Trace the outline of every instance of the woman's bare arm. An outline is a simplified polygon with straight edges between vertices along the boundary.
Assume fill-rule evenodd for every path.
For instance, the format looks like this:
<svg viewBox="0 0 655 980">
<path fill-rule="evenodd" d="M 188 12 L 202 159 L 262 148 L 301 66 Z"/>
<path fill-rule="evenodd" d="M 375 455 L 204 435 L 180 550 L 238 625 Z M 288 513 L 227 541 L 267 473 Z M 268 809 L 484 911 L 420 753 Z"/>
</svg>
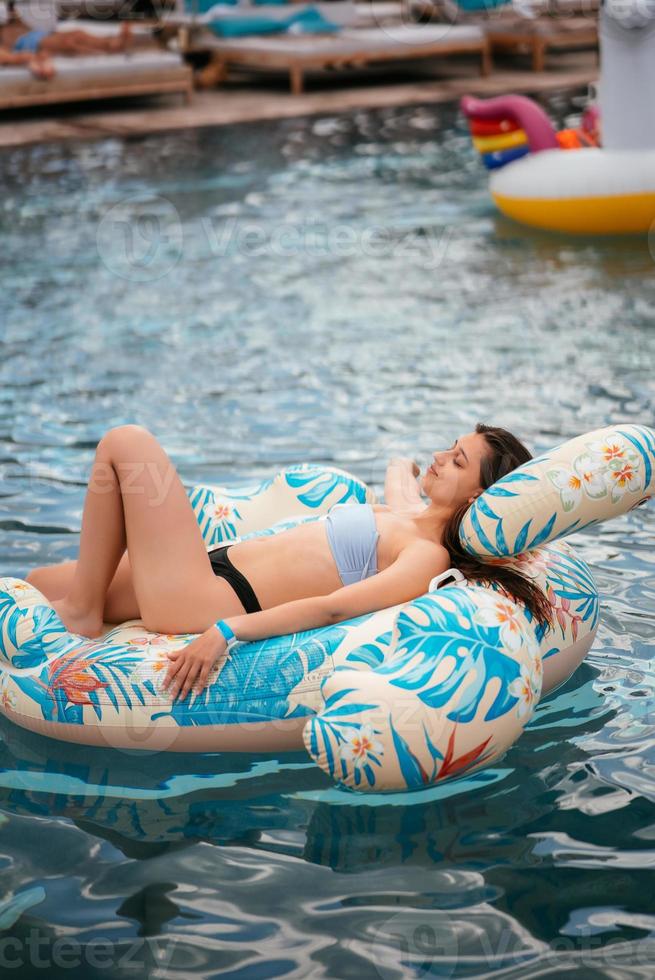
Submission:
<svg viewBox="0 0 655 980">
<path fill-rule="evenodd" d="M 224 620 L 240 641 L 248 641 L 262 639 L 269 637 L 294 633 L 331 624 L 334 620 L 330 601 L 332 593 L 324 596 L 319 596 L 290 601 L 258 612 L 229 617 Z"/>
<path fill-rule="evenodd" d="M 418 467 L 411 459 L 399 457 L 391 460 L 387 468 L 385 479 L 384 494 L 386 503 L 395 510 L 404 511 L 417 511 L 424 510 L 426 505 L 422 499 L 416 479 L 419 471 Z"/>
<path fill-rule="evenodd" d="M 447 550 L 428 542 L 415 542 L 403 549 L 397 559 L 386 570 L 359 582 L 345 586 L 326 595 L 288 602 L 260 612 L 231 617 L 225 620 L 238 640 L 247 641 L 296 632 L 342 621 L 412 600 L 426 591 L 432 578 L 448 568 L 450 563 Z"/>
<path fill-rule="evenodd" d="M 446 570 L 450 564 L 448 551 L 425 540 L 407 546 L 389 568 L 365 580 L 346 586 L 326 595 L 291 601 L 260 612 L 229 617 L 223 621 L 232 629 L 237 640 L 245 642 L 294 633 L 335 623 L 413 600 L 426 592 L 433 577 Z M 164 681 L 165 689 L 175 677 L 172 693 L 174 697 L 180 689 L 183 698 L 193 685 L 199 690 L 205 685 L 212 665 L 226 651 L 226 642 L 219 630 L 212 624 L 199 638 L 180 650 L 167 654 L 173 662 Z"/>
</svg>

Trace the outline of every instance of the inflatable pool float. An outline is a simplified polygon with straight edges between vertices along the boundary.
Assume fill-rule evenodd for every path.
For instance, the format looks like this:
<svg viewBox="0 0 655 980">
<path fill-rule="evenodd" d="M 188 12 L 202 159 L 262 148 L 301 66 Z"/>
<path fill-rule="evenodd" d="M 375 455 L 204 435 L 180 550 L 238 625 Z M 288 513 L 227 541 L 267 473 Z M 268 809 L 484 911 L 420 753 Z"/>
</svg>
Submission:
<svg viewBox="0 0 655 980">
<path fill-rule="evenodd" d="M 579 234 L 647 234 L 655 221 L 655 5 L 638 5 L 630 0 L 608 0 L 600 13 L 601 74 L 600 89 L 600 115 L 603 147 L 595 146 L 596 136 L 584 125 L 576 132 L 557 133 L 539 105 L 522 96 L 506 96 L 485 100 L 463 97 L 461 107 L 470 124 L 474 143 L 490 173 L 490 192 L 497 206 L 505 215 L 527 225 L 548 230 Z"/>
<path fill-rule="evenodd" d="M 34 732 L 69 741 L 129 750 L 214 752 L 299 750 L 303 748 L 340 786 L 372 792 L 422 788 L 495 762 L 518 738 L 540 699 L 568 679 L 587 654 L 598 626 L 598 595 L 588 568 L 569 545 L 557 539 L 636 506 L 652 494 L 654 484 L 655 434 L 644 426 L 626 425 L 599 430 L 572 440 L 523 465 L 483 493 L 470 508 L 462 527 L 462 543 L 471 553 L 484 554 L 491 562 L 512 562 L 541 586 L 553 607 L 553 629 L 547 632 L 496 587 L 461 580 L 448 585 L 436 578 L 426 594 L 413 601 L 322 628 L 240 644 L 200 694 L 174 703 L 160 685 L 169 662 L 164 653 L 187 643 L 193 635 L 160 635 L 147 631 L 138 620 L 109 628 L 103 636 L 92 640 L 67 633 L 48 601 L 32 585 L 15 578 L 0 579 L 0 709 L 10 720 Z M 278 533 L 302 521 L 323 520 L 334 503 L 375 501 L 374 493 L 360 480 L 337 468 L 302 464 L 285 468 L 272 479 L 236 490 L 202 485 L 188 492 L 208 550 L 220 542 Z"/>
<path fill-rule="evenodd" d="M 526 734 L 512 750 L 510 761 L 457 780 L 447 780 L 419 793 L 403 793 L 401 797 L 332 790 L 323 771 L 303 752 L 263 754 L 237 753 L 175 754 L 126 753 L 46 739 L 18 727 L 0 716 L 0 824 L 6 815 L 58 818 L 75 823 L 89 838 L 106 840 L 129 858 L 140 860 L 202 841 L 219 845 L 251 846 L 279 853 L 279 834 L 294 826 L 302 838 L 302 862 L 322 864 L 353 874 L 358 868 L 416 864 L 422 868 L 442 863 L 445 854 L 477 857 L 475 837 L 453 815 L 476 813 L 475 822 L 503 828 L 504 841 L 514 821 L 553 808 L 541 778 L 533 778 L 540 770 L 578 765 L 585 754 L 572 732 L 583 733 L 585 722 L 580 712 L 580 698 L 590 696 L 599 710 L 602 694 L 592 682 L 597 670 L 583 668 L 577 673 L 575 689 L 554 694 L 539 713 L 539 728 Z M 476 794 L 473 809 L 461 798 Z M 560 738 L 564 715 L 567 719 L 565 739 Z M 401 799 L 403 805 L 378 805 Z M 9 886 L 10 873 L 4 878 L 5 894 Z M 41 861 L 40 878 L 48 876 Z"/>
</svg>

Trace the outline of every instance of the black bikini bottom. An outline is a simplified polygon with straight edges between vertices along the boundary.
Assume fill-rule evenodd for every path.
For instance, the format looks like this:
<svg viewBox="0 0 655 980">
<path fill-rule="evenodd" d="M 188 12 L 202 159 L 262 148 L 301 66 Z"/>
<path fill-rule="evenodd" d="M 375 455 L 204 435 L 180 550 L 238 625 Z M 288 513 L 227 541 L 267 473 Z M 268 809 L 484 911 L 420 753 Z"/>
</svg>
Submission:
<svg viewBox="0 0 655 980">
<path fill-rule="evenodd" d="M 207 553 L 215 575 L 223 578 L 231 585 L 248 614 L 262 610 L 257 598 L 247 579 L 230 561 L 227 554 L 230 546 L 222 546 Z"/>
</svg>

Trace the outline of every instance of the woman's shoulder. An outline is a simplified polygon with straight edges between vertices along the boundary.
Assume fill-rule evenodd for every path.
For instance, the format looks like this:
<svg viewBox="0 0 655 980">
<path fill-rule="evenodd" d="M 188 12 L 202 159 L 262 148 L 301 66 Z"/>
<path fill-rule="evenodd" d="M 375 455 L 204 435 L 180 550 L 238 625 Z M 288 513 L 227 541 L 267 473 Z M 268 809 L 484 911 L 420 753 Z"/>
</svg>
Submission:
<svg viewBox="0 0 655 980">
<path fill-rule="evenodd" d="M 409 505 L 405 508 L 392 507 L 385 504 L 372 504 L 372 509 L 376 512 L 390 512 L 400 517 L 415 516 L 418 514 L 423 512 L 426 508 L 424 504 L 414 505 Z"/>
<path fill-rule="evenodd" d="M 400 550 L 396 560 L 402 557 L 403 560 L 409 558 L 415 567 L 421 567 L 432 576 L 440 574 L 451 566 L 451 560 L 449 552 L 444 546 L 425 539 L 415 539 L 406 543 Z"/>
<path fill-rule="evenodd" d="M 426 568 L 432 568 L 432 574 L 437 574 L 450 566 L 450 557 L 446 548 L 441 544 L 420 535 L 411 519 L 424 510 L 423 506 L 415 510 L 394 508 L 387 505 L 373 504 L 373 511 L 377 513 L 386 513 L 390 515 L 378 524 L 378 529 L 382 532 L 381 539 L 386 548 L 388 566 L 403 556 L 403 561 L 407 555 L 411 555 L 411 559 Z"/>
</svg>

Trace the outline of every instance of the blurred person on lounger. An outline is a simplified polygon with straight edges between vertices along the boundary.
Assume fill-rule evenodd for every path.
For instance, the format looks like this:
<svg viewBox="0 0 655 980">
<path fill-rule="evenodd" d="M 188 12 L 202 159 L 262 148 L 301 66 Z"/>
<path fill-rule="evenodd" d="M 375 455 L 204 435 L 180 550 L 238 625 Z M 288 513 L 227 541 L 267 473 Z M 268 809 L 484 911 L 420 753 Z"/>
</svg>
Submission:
<svg viewBox="0 0 655 980">
<path fill-rule="evenodd" d="M 12 0 L 5 5 L 0 5 L 0 64 L 25 64 L 39 78 L 51 78 L 55 72 L 50 57 L 61 55 L 87 55 L 97 53 L 115 53 L 124 51 L 129 47 L 131 40 L 131 29 L 127 23 L 123 23 L 117 33 L 110 37 L 99 37 L 82 30 L 33 29 L 21 19 Z"/>
</svg>

